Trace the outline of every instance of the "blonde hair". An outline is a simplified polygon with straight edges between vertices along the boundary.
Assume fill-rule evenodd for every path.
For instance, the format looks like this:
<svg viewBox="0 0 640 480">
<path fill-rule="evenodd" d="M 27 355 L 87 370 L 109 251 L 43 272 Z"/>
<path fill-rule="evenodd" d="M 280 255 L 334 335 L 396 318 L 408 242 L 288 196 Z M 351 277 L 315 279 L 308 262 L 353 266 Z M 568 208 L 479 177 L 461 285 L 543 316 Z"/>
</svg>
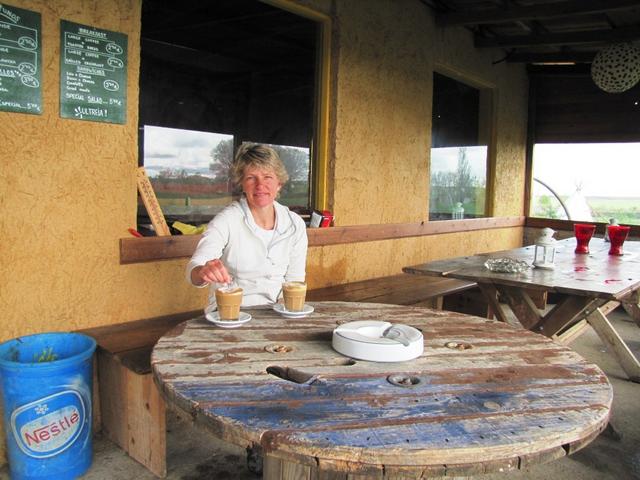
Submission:
<svg viewBox="0 0 640 480">
<path fill-rule="evenodd" d="M 237 151 L 231 169 L 232 182 L 236 188 L 240 189 L 245 172 L 248 167 L 255 167 L 261 169 L 269 169 L 273 170 L 282 186 L 288 181 L 289 177 L 284 165 L 277 152 L 272 148 L 268 146 L 260 144 L 245 143 L 240 146 Z"/>
</svg>

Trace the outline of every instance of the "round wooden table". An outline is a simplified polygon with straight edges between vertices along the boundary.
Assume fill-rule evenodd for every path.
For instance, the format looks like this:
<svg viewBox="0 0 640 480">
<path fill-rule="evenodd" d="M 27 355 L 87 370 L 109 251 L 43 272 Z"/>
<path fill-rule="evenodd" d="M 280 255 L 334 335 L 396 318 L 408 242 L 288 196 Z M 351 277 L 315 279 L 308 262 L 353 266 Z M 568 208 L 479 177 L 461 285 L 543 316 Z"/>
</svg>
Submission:
<svg viewBox="0 0 640 480">
<path fill-rule="evenodd" d="M 264 456 L 264 479 L 345 479 L 353 473 L 366 478 L 409 478 L 466 476 L 512 470 L 566 456 L 589 443 L 607 426 L 613 393 L 605 374 L 576 353 L 546 337 L 496 321 L 450 312 L 391 305 L 338 302 L 317 302 L 314 313 L 303 319 L 284 319 L 269 308 L 249 309 L 253 319 L 238 329 L 221 329 L 201 317 L 182 323 L 159 340 L 152 354 L 153 375 L 167 401 L 201 422 L 223 440 L 259 450 Z M 414 326 L 424 332 L 425 352 L 415 360 L 397 363 L 379 363 L 349 359 L 331 348 L 332 331 L 337 325 L 353 320 L 382 320 Z"/>
</svg>

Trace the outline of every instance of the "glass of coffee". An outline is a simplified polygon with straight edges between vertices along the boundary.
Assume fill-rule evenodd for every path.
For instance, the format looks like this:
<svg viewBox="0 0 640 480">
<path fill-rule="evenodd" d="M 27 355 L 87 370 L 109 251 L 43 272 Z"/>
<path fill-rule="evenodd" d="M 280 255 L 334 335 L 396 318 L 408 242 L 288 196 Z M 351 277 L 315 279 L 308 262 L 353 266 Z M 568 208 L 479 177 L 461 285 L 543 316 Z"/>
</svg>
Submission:
<svg viewBox="0 0 640 480">
<path fill-rule="evenodd" d="M 242 302 L 243 291 L 242 288 L 233 286 L 231 287 L 221 287 L 215 290 L 215 294 L 218 312 L 219 316 L 221 320 L 232 321 L 238 319 L 240 314 L 240 306 Z"/>
<path fill-rule="evenodd" d="M 285 282 L 282 287 L 285 309 L 294 312 L 302 311 L 304 307 L 307 287 L 305 282 Z"/>
</svg>

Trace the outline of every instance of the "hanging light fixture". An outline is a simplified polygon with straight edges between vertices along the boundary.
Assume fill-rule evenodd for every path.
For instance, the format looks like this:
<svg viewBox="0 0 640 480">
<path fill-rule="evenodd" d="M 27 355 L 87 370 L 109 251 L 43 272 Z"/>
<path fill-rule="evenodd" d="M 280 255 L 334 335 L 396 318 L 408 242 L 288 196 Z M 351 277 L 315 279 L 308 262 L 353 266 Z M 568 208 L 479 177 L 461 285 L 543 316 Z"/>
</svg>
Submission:
<svg viewBox="0 0 640 480">
<path fill-rule="evenodd" d="M 598 87 L 603 90 L 610 93 L 619 93 L 630 89 L 640 81 L 640 50 L 629 43 L 621 43 L 606 47 L 599 51 L 596 55 L 591 65 L 591 75 L 593 80 Z"/>
</svg>

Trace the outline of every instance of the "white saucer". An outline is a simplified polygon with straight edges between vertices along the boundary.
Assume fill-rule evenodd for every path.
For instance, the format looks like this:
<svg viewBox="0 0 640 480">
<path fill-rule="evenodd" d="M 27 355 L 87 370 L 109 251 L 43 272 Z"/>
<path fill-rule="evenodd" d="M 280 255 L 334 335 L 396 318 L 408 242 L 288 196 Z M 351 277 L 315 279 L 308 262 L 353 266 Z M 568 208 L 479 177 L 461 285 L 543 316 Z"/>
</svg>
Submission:
<svg viewBox="0 0 640 480">
<path fill-rule="evenodd" d="M 225 328 L 236 328 L 248 322 L 252 319 L 251 315 L 245 312 L 240 312 L 238 320 L 221 320 L 218 311 L 213 311 L 205 313 L 205 318 L 212 323 L 220 327 Z"/>
<path fill-rule="evenodd" d="M 314 311 L 313 307 L 307 304 L 303 305 L 303 310 L 299 311 L 290 311 L 286 310 L 284 304 L 278 303 L 274 303 L 272 309 L 281 315 L 286 318 L 302 318 L 307 316 Z"/>
</svg>

